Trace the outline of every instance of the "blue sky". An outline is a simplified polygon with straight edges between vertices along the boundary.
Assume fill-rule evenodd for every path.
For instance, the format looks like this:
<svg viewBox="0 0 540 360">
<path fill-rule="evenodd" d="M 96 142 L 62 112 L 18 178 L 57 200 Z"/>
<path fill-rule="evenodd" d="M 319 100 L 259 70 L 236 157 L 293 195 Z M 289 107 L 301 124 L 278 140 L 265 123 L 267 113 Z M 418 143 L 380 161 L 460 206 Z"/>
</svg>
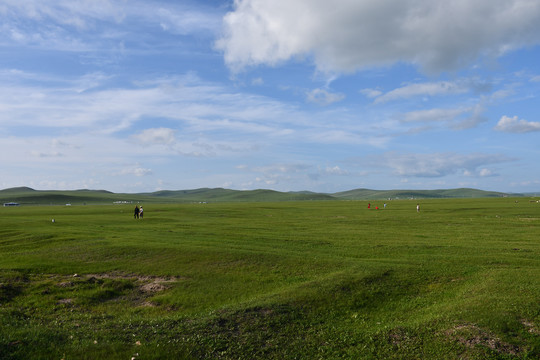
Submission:
<svg viewBox="0 0 540 360">
<path fill-rule="evenodd" d="M 0 167 L 0 188 L 28 186 L 38 189 L 102 189 L 118 192 L 138 192 L 218 187 L 241 189 L 307 190 L 330 193 L 358 188 L 385 189 L 441 189 L 467 187 L 508 192 L 540 192 L 540 106 L 540 2 L 535 0 L 385 0 L 294 0 L 183 1 L 123 0 L 3 0 L 0 4 Z"/>
</svg>

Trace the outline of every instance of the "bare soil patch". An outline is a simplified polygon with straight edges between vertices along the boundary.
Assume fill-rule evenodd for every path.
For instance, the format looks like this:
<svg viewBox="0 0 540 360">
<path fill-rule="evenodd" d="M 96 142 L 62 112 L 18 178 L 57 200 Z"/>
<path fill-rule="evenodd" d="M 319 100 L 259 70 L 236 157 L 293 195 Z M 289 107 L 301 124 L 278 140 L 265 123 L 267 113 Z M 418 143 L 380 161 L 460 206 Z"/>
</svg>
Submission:
<svg viewBox="0 0 540 360">
<path fill-rule="evenodd" d="M 79 286 L 105 287 L 105 291 L 118 291 L 118 295 L 111 295 L 107 294 L 101 301 L 117 300 L 126 301 L 136 306 L 151 307 L 158 306 L 150 300 L 151 297 L 167 290 L 175 283 L 186 278 L 175 276 L 155 276 L 141 275 L 118 272 L 108 272 L 110 273 L 86 274 L 64 275 L 52 275 L 55 281 L 57 287 L 65 289 L 73 289 Z M 59 304 L 70 305 L 77 302 L 73 299 L 63 299 L 56 302 Z M 122 282 L 118 284 L 110 283 L 117 280 Z"/>
<path fill-rule="evenodd" d="M 134 282 L 139 290 L 144 293 L 155 293 L 167 290 L 172 284 L 185 278 L 179 277 L 169 277 L 151 276 L 120 273 L 112 272 L 114 273 L 92 274 L 82 275 L 82 277 L 88 281 L 93 281 L 101 279 L 111 279 L 130 280 Z"/>
<path fill-rule="evenodd" d="M 505 342 L 490 332 L 474 324 L 462 324 L 456 326 L 453 328 L 446 331 L 445 335 L 450 339 L 471 348 L 478 346 L 485 346 L 499 353 L 513 356 L 517 355 L 522 351 L 519 347 Z"/>
<path fill-rule="evenodd" d="M 65 299 L 61 299 L 57 301 L 57 304 L 71 304 L 73 303 L 73 299 L 69 298 Z"/>
<path fill-rule="evenodd" d="M 540 335 L 540 330 L 535 324 L 528 320 L 524 319 L 520 322 L 528 329 L 528 332 L 533 334 Z"/>
</svg>

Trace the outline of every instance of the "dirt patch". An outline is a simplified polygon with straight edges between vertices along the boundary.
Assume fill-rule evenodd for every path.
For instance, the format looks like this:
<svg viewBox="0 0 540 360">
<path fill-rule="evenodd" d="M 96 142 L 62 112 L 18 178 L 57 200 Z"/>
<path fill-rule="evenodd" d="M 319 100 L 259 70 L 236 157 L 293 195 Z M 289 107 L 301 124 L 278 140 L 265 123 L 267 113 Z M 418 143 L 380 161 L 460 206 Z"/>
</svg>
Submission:
<svg viewBox="0 0 540 360">
<path fill-rule="evenodd" d="M 471 348 L 478 346 L 484 346 L 499 353 L 509 355 L 517 355 L 522 351 L 519 347 L 505 342 L 490 332 L 474 324 L 461 324 L 445 332 L 446 337 L 452 340 Z"/>
<path fill-rule="evenodd" d="M 70 281 L 65 281 L 58 283 L 57 286 L 62 288 L 66 288 L 74 286 L 74 283 Z"/>
<path fill-rule="evenodd" d="M 145 301 L 140 305 L 143 307 L 155 307 L 158 306 L 154 303 L 150 301 Z"/>
<path fill-rule="evenodd" d="M 67 299 L 61 299 L 57 301 L 57 304 L 71 304 L 73 303 L 73 299 L 69 298 Z"/>
<path fill-rule="evenodd" d="M 540 331 L 538 327 L 533 323 L 525 319 L 524 318 L 521 322 L 528 330 L 528 332 L 533 334 L 540 335 Z"/>
<path fill-rule="evenodd" d="M 390 343 L 398 347 L 410 341 L 410 337 L 408 333 L 403 328 L 397 327 L 399 328 L 392 329 L 388 334 L 388 339 Z"/>
<path fill-rule="evenodd" d="M 147 293 L 154 293 L 163 291 L 167 289 L 167 287 L 166 286 L 159 282 L 151 282 L 153 283 L 144 284 L 139 287 L 140 290 Z"/>
<path fill-rule="evenodd" d="M 51 275 L 55 280 L 56 286 L 69 292 L 79 287 L 83 289 L 94 289 L 98 292 L 88 295 L 92 298 L 84 301 L 93 301 L 100 302 L 113 300 L 120 301 L 127 301 L 136 306 L 151 307 L 159 306 L 149 300 L 155 295 L 170 289 L 173 284 L 184 279 L 183 277 L 171 276 L 152 276 L 118 272 L 110 272 L 108 273 L 79 274 L 71 275 Z M 59 304 L 76 304 L 79 302 L 72 299 L 63 299 L 56 302 Z"/>
<path fill-rule="evenodd" d="M 94 281 L 102 279 L 113 279 L 130 280 L 134 282 L 136 286 L 141 292 L 146 293 L 156 293 L 164 291 L 168 289 L 171 284 L 184 279 L 185 278 L 179 277 L 166 277 L 139 275 L 120 273 L 112 272 L 114 273 L 94 274 L 88 274 L 83 276 L 89 281 Z"/>
<path fill-rule="evenodd" d="M 144 293 L 151 294 L 161 292 L 167 290 L 170 286 L 172 284 L 176 282 L 181 280 L 183 278 L 177 277 L 138 277 L 137 280 L 140 284 L 138 289 Z"/>
</svg>

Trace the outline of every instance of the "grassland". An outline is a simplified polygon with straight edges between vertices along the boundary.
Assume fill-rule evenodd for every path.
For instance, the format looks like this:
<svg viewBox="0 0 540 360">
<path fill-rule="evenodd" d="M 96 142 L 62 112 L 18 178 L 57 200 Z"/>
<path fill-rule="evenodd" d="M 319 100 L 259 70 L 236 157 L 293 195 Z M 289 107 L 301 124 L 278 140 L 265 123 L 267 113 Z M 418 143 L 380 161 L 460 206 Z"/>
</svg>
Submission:
<svg viewBox="0 0 540 360">
<path fill-rule="evenodd" d="M 133 220 L 132 205 L 85 206 L 25 206 L 0 209 L 0 359 L 378 359 L 539 359 L 540 351 L 540 205 L 524 198 L 421 200 L 419 214 L 414 201 L 390 201 L 383 211 L 381 202 L 373 202 L 369 211 L 365 201 L 319 201 L 183 204 L 146 204 L 144 220 Z"/>
</svg>

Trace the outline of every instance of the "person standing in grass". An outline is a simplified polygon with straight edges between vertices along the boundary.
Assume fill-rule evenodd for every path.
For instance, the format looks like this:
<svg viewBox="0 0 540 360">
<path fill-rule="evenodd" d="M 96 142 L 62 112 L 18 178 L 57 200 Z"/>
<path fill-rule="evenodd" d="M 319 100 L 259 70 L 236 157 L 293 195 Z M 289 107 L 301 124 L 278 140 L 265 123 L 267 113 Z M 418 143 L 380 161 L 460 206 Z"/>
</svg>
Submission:
<svg viewBox="0 0 540 360">
<path fill-rule="evenodd" d="M 419 212 L 420 211 L 420 207 L 418 203 L 416 207 L 417 212 Z"/>
<path fill-rule="evenodd" d="M 141 206 L 139 210 L 139 216 L 142 220 L 143 216 L 143 207 Z"/>
<path fill-rule="evenodd" d="M 140 211 L 138 206 L 136 205 L 135 209 L 134 210 L 134 218 L 137 219 L 139 218 L 139 213 Z"/>
</svg>

